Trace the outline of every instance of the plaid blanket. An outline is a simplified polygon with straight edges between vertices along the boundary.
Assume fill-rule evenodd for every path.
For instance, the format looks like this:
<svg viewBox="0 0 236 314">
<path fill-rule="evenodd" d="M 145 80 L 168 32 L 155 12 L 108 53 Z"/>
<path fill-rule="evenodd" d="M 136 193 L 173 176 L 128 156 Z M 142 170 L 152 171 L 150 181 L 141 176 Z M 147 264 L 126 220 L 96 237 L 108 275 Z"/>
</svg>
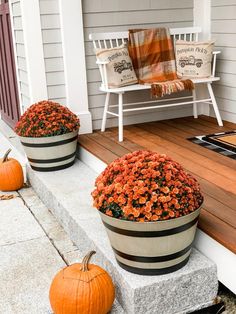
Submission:
<svg viewBox="0 0 236 314">
<path fill-rule="evenodd" d="M 161 97 L 165 95 L 184 90 L 191 90 L 195 87 L 191 80 L 181 80 L 177 78 L 175 59 L 174 51 L 171 37 L 168 28 L 159 28 L 155 29 L 139 29 L 129 30 L 129 40 L 128 45 L 129 53 L 133 63 L 133 66 L 140 84 L 152 84 L 152 95 L 156 97 Z"/>
</svg>

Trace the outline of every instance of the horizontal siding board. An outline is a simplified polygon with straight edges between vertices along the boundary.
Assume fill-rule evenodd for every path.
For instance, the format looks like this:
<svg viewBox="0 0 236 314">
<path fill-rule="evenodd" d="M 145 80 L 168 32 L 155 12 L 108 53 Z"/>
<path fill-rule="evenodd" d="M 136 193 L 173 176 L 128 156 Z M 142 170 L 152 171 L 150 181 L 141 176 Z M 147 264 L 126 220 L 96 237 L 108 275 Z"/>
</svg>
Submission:
<svg viewBox="0 0 236 314">
<path fill-rule="evenodd" d="M 216 70 L 219 72 L 227 73 L 232 74 L 236 74 L 236 61 L 220 60 L 218 60 Z"/>
<path fill-rule="evenodd" d="M 235 19 L 236 13 L 236 3 L 235 5 L 229 6 L 224 6 L 212 7 L 212 20 L 224 20 Z M 215 0 L 211 1 L 214 2 L 214 1 Z"/>
<path fill-rule="evenodd" d="M 217 57 L 217 61 L 218 59 L 222 60 L 220 59 L 227 60 L 236 61 L 236 47 L 229 47 L 219 46 L 214 47 L 216 48 L 214 49 L 222 51 L 221 52 Z"/>
<path fill-rule="evenodd" d="M 46 73 L 46 77 L 47 83 L 48 86 L 53 85 L 65 85 L 65 79 L 64 72 L 62 71 L 57 71 L 59 72 Z"/>
<path fill-rule="evenodd" d="M 89 0 L 83 2 L 83 13 L 103 12 L 107 12 L 134 11 L 134 7 L 136 11 L 157 9 L 162 10 L 162 9 L 181 8 L 192 8 L 193 4 L 191 0 L 184 0 L 180 1 L 176 0 L 157 0 L 159 1 L 153 0 L 128 0 L 130 1 L 122 0 L 117 1 L 103 0 Z"/>
<path fill-rule="evenodd" d="M 91 56 L 87 56 L 86 59 L 86 66 L 88 70 L 91 69 L 97 69 L 98 67 L 96 63 L 96 59 L 95 55 Z"/>
<path fill-rule="evenodd" d="M 12 12 L 13 16 L 20 16 L 21 14 L 21 9 L 20 2 L 14 2 L 16 3 L 12 3 Z"/>
<path fill-rule="evenodd" d="M 25 95 L 29 95 L 29 88 L 28 84 L 24 83 L 25 82 L 20 82 L 20 85 L 21 93 Z"/>
<path fill-rule="evenodd" d="M 216 85 L 212 88 L 214 88 L 214 92 L 216 97 L 218 97 L 231 100 L 236 101 L 236 88 L 220 85 Z M 236 113 L 236 110 L 235 111 Z"/>
<path fill-rule="evenodd" d="M 87 70 L 87 81 L 90 82 L 101 82 L 101 78 L 100 73 L 98 69 L 94 69 L 90 70 Z"/>
<path fill-rule="evenodd" d="M 216 72 L 216 75 L 220 77 L 220 81 L 216 82 L 215 83 L 215 84 L 220 85 L 222 85 L 236 88 L 236 74 L 222 73 Z"/>
<path fill-rule="evenodd" d="M 26 63 L 26 59 L 24 57 L 20 57 L 18 56 L 17 58 L 18 68 L 22 70 L 27 71 Z"/>
<path fill-rule="evenodd" d="M 14 35 L 15 33 L 15 42 L 19 44 L 24 44 L 23 30 L 15 30 Z"/>
<path fill-rule="evenodd" d="M 22 24 L 22 17 L 20 16 L 16 16 L 18 17 L 13 17 L 14 30 L 21 30 L 23 29 Z"/>
<path fill-rule="evenodd" d="M 91 33 L 108 32 L 112 32 L 127 31 L 128 29 L 137 28 L 137 24 L 130 24 L 128 25 L 118 25 L 113 26 L 105 25 L 101 27 L 85 27 L 84 30 L 85 41 L 89 41 L 89 34 Z M 182 27 L 186 27 L 191 26 L 193 25 L 192 18 L 191 16 L 188 21 L 182 21 L 174 22 L 174 21 L 166 23 L 167 22 L 157 23 L 141 23 L 141 21 L 138 25 L 139 28 L 146 28 L 165 27 L 175 28 Z"/>
<path fill-rule="evenodd" d="M 129 11 L 124 14 L 118 12 L 104 13 L 84 14 L 84 26 L 97 27 L 107 25 L 130 25 L 134 24 L 136 25 L 140 25 L 140 23 L 148 23 L 146 24 L 153 23 L 161 23 L 165 22 L 166 23 L 176 21 L 189 21 L 193 14 L 192 9 L 176 9 L 174 10 L 161 10 L 143 11 L 138 14 L 137 15 L 137 11 Z"/>
<path fill-rule="evenodd" d="M 46 73 L 53 72 L 64 71 L 64 69 L 63 58 L 61 57 L 57 57 L 55 58 L 45 58 L 45 65 Z"/>
<path fill-rule="evenodd" d="M 231 34 L 235 33 L 236 25 L 236 20 L 214 20 L 213 22 L 212 20 L 211 28 L 213 33 L 226 33 L 228 34 L 233 33 Z"/>
<path fill-rule="evenodd" d="M 217 33 L 212 33 L 212 39 L 216 41 L 216 45 L 218 46 L 233 47 L 235 46 L 236 40 L 236 33 L 232 34 L 228 34 L 224 33 L 225 34 Z"/>
<path fill-rule="evenodd" d="M 221 97 L 216 97 L 216 99 L 219 104 L 219 109 L 225 111 L 232 112 L 230 113 L 235 113 L 235 102 L 231 100 L 227 99 L 219 98 Z"/>
<path fill-rule="evenodd" d="M 63 57 L 63 55 L 62 44 L 60 43 L 45 43 L 47 44 L 43 44 L 44 56 L 46 58 L 54 58 Z"/>
<path fill-rule="evenodd" d="M 46 30 L 42 30 L 42 36 L 43 42 L 44 44 L 49 43 L 61 43 L 62 41 L 61 34 L 61 30 L 59 29 L 48 29 Z"/>
<path fill-rule="evenodd" d="M 31 104 L 30 99 L 27 95 L 21 94 L 21 96 L 23 107 L 29 107 Z"/>
<path fill-rule="evenodd" d="M 24 57 L 25 59 L 25 49 L 23 44 L 16 44 L 16 50 L 17 56 Z"/>
<path fill-rule="evenodd" d="M 59 5 L 58 0 L 40 0 L 39 4 L 40 6 L 40 14 L 58 14 L 59 12 Z"/>
<path fill-rule="evenodd" d="M 212 0 L 212 7 L 218 6 L 222 7 L 223 6 L 235 5 L 235 0 Z"/>
<path fill-rule="evenodd" d="M 64 98 L 66 97 L 65 86 L 66 85 L 56 85 L 54 86 L 48 86 L 48 98 Z"/>
<path fill-rule="evenodd" d="M 20 69 L 18 70 L 19 76 L 19 81 L 24 83 L 27 84 L 28 84 L 28 77 L 27 72 Z"/>
<path fill-rule="evenodd" d="M 66 98 L 49 98 L 49 100 L 56 102 L 62 105 L 66 106 L 67 104 Z"/>
<path fill-rule="evenodd" d="M 60 28 L 60 18 L 59 14 L 54 14 L 56 15 L 41 15 L 41 26 L 42 30 L 49 29 L 55 29 Z"/>
</svg>

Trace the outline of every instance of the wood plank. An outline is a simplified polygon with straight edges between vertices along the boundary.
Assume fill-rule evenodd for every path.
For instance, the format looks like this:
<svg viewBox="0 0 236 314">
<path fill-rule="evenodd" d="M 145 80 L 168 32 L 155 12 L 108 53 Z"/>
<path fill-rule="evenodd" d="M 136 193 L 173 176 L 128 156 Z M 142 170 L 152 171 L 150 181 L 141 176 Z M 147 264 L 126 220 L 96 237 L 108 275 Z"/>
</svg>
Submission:
<svg viewBox="0 0 236 314">
<path fill-rule="evenodd" d="M 236 229 L 230 226 L 215 216 L 203 209 L 201 211 L 200 218 L 198 226 L 201 230 L 208 234 L 211 237 L 233 252 L 236 253 Z"/>
<path fill-rule="evenodd" d="M 230 130 L 236 130 L 236 124 L 228 121 L 223 120 L 223 122 L 224 126 Z M 201 115 L 201 120 L 207 121 L 209 124 L 210 125 L 216 121 L 216 119 L 212 117 L 203 115 L 202 117 Z"/>
<path fill-rule="evenodd" d="M 102 135 L 109 138 L 117 145 L 121 146 L 125 148 L 131 152 L 138 150 L 142 150 L 144 148 L 141 146 L 136 144 L 129 140 L 125 138 L 124 138 L 123 142 L 120 142 L 118 141 L 117 128 L 109 128 L 107 131 L 102 133 Z"/>
<path fill-rule="evenodd" d="M 220 187 L 224 184 L 226 190 L 233 193 L 236 192 L 236 178 L 228 168 L 224 166 L 220 166 L 216 163 L 212 161 L 202 157 L 202 161 L 199 161 L 199 156 L 187 150 L 182 150 L 182 148 L 170 142 L 163 140 L 163 139 L 148 132 L 141 130 L 137 127 L 132 126 L 124 128 L 124 133 L 127 138 L 149 150 L 153 150 L 158 152 L 169 155 L 181 164 L 188 170 L 204 178 L 210 182 Z M 222 169 L 221 173 L 218 168 Z M 204 163 L 204 167 L 202 166 Z"/>
<path fill-rule="evenodd" d="M 206 194 L 204 196 L 204 204 L 203 206 L 207 212 L 208 212 L 217 217 L 229 225 L 230 225 L 235 228 L 236 228 L 236 209 L 233 209 L 220 202 L 221 201 L 217 200 Z"/>
<path fill-rule="evenodd" d="M 104 147 L 99 144 L 95 142 L 85 135 L 80 135 L 78 141 L 81 146 L 97 157 L 104 162 L 108 164 L 115 160 L 118 156 L 111 152 L 111 151 L 104 149 Z"/>
<path fill-rule="evenodd" d="M 201 119 L 195 119 L 191 117 L 185 117 L 184 119 L 186 126 L 188 126 L 190 125 L 195 128 L 200 130 L 201 131 L 208 132 L 207 134 L 219 132 L 223 132 L 228 131 L 228 127 L 224 126 L 222 126 L 222 127 L 215 124 L 214 126 L 213 122 L 209 127 L 209 123 Z M 200 133 L 199 135 L 201 135 Z"/>
<path fill-rule="evenodd" d="M 199 145 L 197 145 L 187 140 L 187 138 L 193 137 L 192 136 L 192 135 L 184 131 L 171 126 L 169 125 L 168 127 L 165 123 L 159 122 L 150 122 L 152 123 L 147 123 L 138 125 L 140 128 L 150 132 L 154 134 L 159 135 L 158 134 L 165 139 L 170 141 L 176 143 L 182 147 L 189 149 L 194 152 L 211 159 L 212 160 L 226 166 L 236 170 L 236 165 L 235 161 L 227 157 L 213 151 L 207 149 Z"/>
<path fill-rule="evenodd" d="M 123 147 L 119 145 L 114 145 L 114 142 L 109 138 L 102 135 L 97 132 L 93 132 L 95 133 L 89 134 L 86 136 L 105 148 L 107 150 L 108 150 L 118 156 L 121 156 L 130 152 L 130 151 Z"/>
</svg>

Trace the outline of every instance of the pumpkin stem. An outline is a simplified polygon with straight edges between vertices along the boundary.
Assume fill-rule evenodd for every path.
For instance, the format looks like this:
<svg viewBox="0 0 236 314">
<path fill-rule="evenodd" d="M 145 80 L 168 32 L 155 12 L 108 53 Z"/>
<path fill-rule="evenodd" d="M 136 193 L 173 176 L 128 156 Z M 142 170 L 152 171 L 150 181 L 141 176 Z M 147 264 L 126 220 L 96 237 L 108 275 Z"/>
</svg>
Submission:
<svg viewBox="0 0 236 314">
<path fill-rule="evenodd" d="M 88 265 L 90 260 L 92 256 L 93 255 L 97 252 L 94 251 L 90 251 L 83 259 L 82 262 L 81 271 L 82 271 L 84 272 L 89 270 Z"/>
<path fill-rule="evenodd" d="M 9 148 L 4 155 L 3 158 L 2 162 L 6 162 L 8 160 L 8 156 L 11 151 L 11 149 Z"/>
</svg>

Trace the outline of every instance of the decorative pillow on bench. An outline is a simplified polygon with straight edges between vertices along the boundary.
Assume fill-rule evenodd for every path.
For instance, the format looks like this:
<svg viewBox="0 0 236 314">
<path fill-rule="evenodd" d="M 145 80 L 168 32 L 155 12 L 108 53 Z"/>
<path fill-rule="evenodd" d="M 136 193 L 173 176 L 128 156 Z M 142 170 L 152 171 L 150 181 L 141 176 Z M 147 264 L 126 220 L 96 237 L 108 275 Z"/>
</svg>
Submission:
<svg viewBox="0 0 236 314">
<path fill-rule="evenodd" d="M 212 54 L 214 45 L 214 41 L 201 42 L 189 41 L 177 40 L 176 42 L 175 49 L 176 59 L 177 75 L 180 77 L 204 78 L 211 76 L 211 70 Z"/>
<path fill-rule="evenodd" d="M 100 49 L 96 49 L 96 54 L 98 61 L 107 61 L 110 63 L 106 64 L 108 88 L 115 88 L 134 84 L 138 82 L 136 75 L 134 71 L 131 59 L 129 55 L 127 47 L 123 43 L 123 45 L 114 48 Z"/>
</svg>

